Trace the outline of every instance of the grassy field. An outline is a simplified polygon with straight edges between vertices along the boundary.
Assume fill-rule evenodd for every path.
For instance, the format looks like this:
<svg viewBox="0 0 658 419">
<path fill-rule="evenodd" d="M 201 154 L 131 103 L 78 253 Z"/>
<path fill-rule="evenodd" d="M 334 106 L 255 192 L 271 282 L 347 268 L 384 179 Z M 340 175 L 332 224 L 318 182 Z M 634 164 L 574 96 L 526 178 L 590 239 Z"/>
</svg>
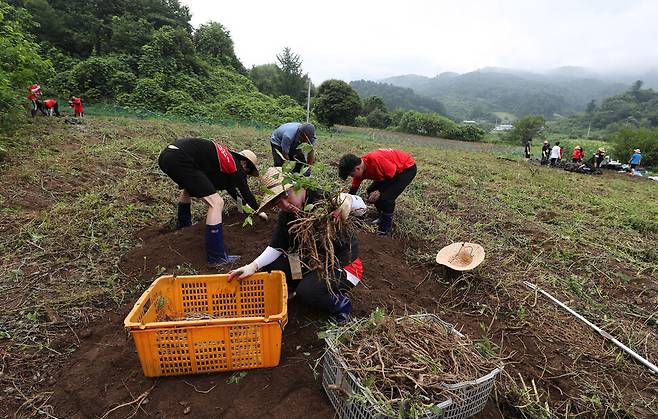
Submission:
<svg viewBox="0 0 658 419">
<path fill-rule="evenodd" d="M 658 199 L 658 183 L 612 173 L 596 176 L 576 174 L 497 157 L 518 155 L 518 149 L 494 144 L 483 145 L 359 130 L 346 129 L 319 134 L 317 175 L 335 179 L 335 163 L 344 152 L 361 153 L 378 147 L 400 147 L 412 153 L 418 161 L 418 176 L 397 202 L 394 238 L 408 243 L 406 259 L 431 270 L 437 249 L 451 242 L 464 240 L 482 243 L 488 255 L 480 269 L 452 279 L 438 274 L 430 279 L 446 283 L 446 294 L 434 296 L 438 313 L 476 326 L 465 331 L 487 349 L 508 358 L 505 374 L 496 387 L 497 403 L 511 415 L 530 417 L 572 416 L 597 417 L 651 417 L 657 415 L 656 400 L 658 381 L 647 370 L 522 284 L 534 281 L 654 363 L 658 363 Z M 54 369 L 80 344 L 71 332 L 102 317 L 107 307 L 121 307 L 144 288 L 119 271 L 120 258 L 136 244 L 136 233 L 146 226 L 172 224 L 176 190 L 157 167 L 157 153 L 177 137 L 196 136 L 215 139 L 235 149 L 250 148 L 257 152 L 263 168 L 270 160 L 268 128 L 218 125 L 120 117 L 91 117 L 81 125 L 66 125 L 62 119 L 36 118 L 23 133 L 11 139 L 6 159 L 0 164 L 0 248 L 2 263 L 0 270 L 0 348 L 4 354 L 0 377 L 0 403 L 11 415 L 19 405 L 22 412 L 37 412 L 47 396 L 39 390 L 47 383 L 46 367 Z"/>
</svg>

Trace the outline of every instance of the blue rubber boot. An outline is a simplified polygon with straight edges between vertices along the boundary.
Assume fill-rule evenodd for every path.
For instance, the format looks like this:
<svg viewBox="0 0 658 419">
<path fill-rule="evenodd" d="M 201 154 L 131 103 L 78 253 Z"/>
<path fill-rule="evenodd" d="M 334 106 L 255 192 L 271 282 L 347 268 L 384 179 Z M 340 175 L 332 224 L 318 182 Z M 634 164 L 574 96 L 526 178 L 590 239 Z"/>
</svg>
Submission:
<svg viewBox="0 0 658 419">
<path fill-rule="evenodd" d="M 334 318 L 338 324 L 344 324 L 349 321 L 352 310 L 352 303 L 350 298 L 346 295 L 342 294 L 338 294 L 331 297 L 331 304 L 330 311 Z"/>
<path fill-rule="evenodd" d="M 228 264 L 236 262 L 241 257 L 237 255 L 228 255 L 225 250 L 223 236 L 223 226 L 221 223 L 214 225 L 206 225 L 205 238 L 207 257 L 208 265 L 212 266 L 216 266 L 224 264 Z"/>
<path fill-rule="evenodd" d="M 391 212 L 390 214 L 382 213 L 379 219 L 379 223 L 377 235 L 381 236 L 385 236 L 390 232 L 392 225 L 393 214 Z"/>
<path fill-rule="evenodd" d="M 176 226 L 178 229 L 188 227 L 192 225 L 191 203 L 183 203 L 179 202 L 177 210 L 177 222 Z"/>
</svg>

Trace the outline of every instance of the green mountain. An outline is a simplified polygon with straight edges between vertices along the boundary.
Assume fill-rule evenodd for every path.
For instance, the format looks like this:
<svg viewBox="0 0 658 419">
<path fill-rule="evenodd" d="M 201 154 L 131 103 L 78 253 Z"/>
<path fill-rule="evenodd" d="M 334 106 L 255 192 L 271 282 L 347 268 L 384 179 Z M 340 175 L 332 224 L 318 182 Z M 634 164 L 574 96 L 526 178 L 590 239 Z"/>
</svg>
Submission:
<svg viewBox="0 0 658 419">
<path fill-rule="evenodd" d="M 557 115 L 567 115 L 583 110 L 591 100 L 599 100 L 623 91 L 627 86 L 623 84 L 599 79 L 586 70 L 576 67 L 563 67 L 544 74 L 497 68 L 487 68 L 463 74 L 451 73 L 443 73 L 433 78 L 414 75 L 398 76 L 385 79 L 382 82 L 413 89 L 415 93 L 442 101 L 446 106 L 448 113 L 459 118 L 469 119 L 493 112 L 505 112 L 520 116 L 535 114 L 540 114 L 550 119 Z"/>
<path fill-rule="evenodd" d="M 381 83 L 363 80 L 349 82 L 350 84 L 358 93 L 362 100 L 370 96 L 378 96 L 382 98 L 388 110 L 392 111 L 399 108 L 405 110 L 414 110 L 426 113 L 437 113 L 446 116 L 448 115 L 445 105 L 439 100 L 416 94 L 411 88 L 398 87 L 388 83 Z"/>
<path fill-rule="evenodd" d="M 573 115 L 556 122 L 552 126 L 554 130 L 566 133 L 584 133 L 588 131 L 604 131 L 608 133 L 614 132 L 619 128 L 658 128 L 658 93 L 651 89 L 642 89 L 643 83 L 638 81 L 628 89 L 621 93 L 605 99 L 599 103 L 591 102 L 585 112 Z"/>
<path fill-rule="evenodd" d="M 273 97 L 263 94 L 247 76 L 247 71 L 236 56 L 229 31 L 219 22 L 209 22 L 192 30 L 189 9 L 179 0 L 91 1 L 81 0 L 13 0 L 14 7 L 6 6 L 7 10 L 19 14 L 31 37 L 39 44 L 44 56 L 52 61 L 54 72 L 39 77 L 45 97 L 65 98 L 72 94 L 80 97 L 85 101 L 101 101 L 177 115 L 228 120 L 251 120 L 274 125 L 293 120 L 300 120 L 305 117 L 305 110 L 288 96 Z"/>
</svg>

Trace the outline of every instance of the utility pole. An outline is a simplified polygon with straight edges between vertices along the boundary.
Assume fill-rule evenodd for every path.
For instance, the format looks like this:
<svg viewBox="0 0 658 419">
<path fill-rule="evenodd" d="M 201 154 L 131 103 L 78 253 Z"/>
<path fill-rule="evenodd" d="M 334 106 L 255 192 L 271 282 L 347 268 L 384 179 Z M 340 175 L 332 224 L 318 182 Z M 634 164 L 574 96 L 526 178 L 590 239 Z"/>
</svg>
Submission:
<svg viewBox="0 0 658 419">
<path fill-rule="evenodd" d="M 310 101 L 311 85 L 311 81 L 309 77 L 308 87 L 307 100 L 307 115 L 306 122 L 308 123 L 310 120 Z"/>
</svg>

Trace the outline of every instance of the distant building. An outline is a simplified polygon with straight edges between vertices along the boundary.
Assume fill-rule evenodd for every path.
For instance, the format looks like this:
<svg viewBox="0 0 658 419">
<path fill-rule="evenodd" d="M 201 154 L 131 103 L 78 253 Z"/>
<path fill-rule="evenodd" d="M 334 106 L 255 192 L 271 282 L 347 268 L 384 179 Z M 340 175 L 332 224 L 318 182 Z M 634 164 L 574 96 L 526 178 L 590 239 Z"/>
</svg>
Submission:
<svg viewBox="0 0 658 419">
<path fill-rule="evenodd" d="M 499 124 L 494 127 L 493 131 L 505 131 L 513 129 L 513 125 L 511 124 Z"/>
<path fill-rule="evenodd" d="M 463 119 L 462 124 L 477 124 L 477 122 L 473 120 L 464 120 Z"/>
</svg>

